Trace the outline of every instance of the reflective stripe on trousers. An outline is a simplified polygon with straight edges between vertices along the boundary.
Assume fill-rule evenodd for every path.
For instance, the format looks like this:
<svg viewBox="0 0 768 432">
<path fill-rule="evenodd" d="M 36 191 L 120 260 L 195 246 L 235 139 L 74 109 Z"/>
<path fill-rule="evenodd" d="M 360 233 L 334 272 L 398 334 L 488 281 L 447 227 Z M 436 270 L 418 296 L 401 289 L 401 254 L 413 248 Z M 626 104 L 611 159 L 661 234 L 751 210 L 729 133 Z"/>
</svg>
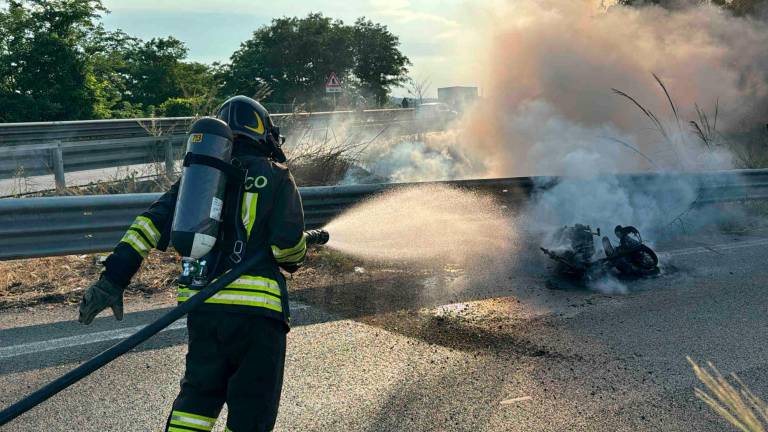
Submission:
<svg viewBox="0 0 768 432">
<path fill-rule="evenodd" d="M 189 432 L 190 430 L 195 431 L 211 431 L 213 428 L 217 418 L 213 418 L 195 414 L 174 410 L 171 414 L 167 432 Z"/>
</svg>

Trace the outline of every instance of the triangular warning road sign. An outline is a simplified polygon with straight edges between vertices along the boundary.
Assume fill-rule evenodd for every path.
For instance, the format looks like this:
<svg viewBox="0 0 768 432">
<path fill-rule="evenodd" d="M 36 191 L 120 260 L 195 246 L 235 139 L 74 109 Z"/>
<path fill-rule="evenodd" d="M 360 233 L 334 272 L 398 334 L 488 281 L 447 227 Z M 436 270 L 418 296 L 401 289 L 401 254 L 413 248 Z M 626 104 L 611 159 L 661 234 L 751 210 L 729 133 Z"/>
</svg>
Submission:
<svg viewBox="0 0 768 432">
<path fill-rule="evenodd" d="M 340 81 L 335 73 L 336 72 L 331 72 L 331 73 L 326 83 L 326 87 L 341 87 L 341 85 Z"/>
</svg>

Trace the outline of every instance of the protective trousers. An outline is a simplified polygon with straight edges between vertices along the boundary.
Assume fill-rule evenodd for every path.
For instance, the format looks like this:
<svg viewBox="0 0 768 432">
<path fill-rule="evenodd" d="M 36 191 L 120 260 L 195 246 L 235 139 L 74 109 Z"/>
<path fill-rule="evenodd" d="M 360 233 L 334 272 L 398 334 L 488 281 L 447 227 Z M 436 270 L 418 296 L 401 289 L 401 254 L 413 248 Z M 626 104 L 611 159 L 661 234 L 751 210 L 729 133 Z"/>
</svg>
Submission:
<svg viewBox="0 0 768 432">
<path fill-rule="evenodd" d="M 189 341 L 185 375 L 181 381 L 181 390 L 175 401 L 166 426 L 167 432 L 211 431 L 224 403 L 228 406 L 227 431 L 238 432 L 259 432 L 272 430 L 276 420 L 281 392 L 285 357 L 287 327 L 283 322 L 263 316 L 223 312 L 195 311 L 189 315 L 187 322 Z"/>
</svg>

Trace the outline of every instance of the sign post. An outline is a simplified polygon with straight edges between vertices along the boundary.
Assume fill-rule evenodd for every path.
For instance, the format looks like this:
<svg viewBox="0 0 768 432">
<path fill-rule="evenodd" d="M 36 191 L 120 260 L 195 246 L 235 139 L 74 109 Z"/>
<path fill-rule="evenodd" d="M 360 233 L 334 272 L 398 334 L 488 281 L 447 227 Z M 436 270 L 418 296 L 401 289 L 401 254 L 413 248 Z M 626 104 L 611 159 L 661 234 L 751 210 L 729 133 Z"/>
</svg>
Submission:
<svg viewBox="0 0 768 432">
<path fill-rule="evenodd" d="M 342 86 L 335 72 L 331 72 L 325 84 L 326 93 L 330 93 L 333 94 L 333 99 L 334 111 L 336 108 L 336 93 L 344 92 Z"/>
</svg>

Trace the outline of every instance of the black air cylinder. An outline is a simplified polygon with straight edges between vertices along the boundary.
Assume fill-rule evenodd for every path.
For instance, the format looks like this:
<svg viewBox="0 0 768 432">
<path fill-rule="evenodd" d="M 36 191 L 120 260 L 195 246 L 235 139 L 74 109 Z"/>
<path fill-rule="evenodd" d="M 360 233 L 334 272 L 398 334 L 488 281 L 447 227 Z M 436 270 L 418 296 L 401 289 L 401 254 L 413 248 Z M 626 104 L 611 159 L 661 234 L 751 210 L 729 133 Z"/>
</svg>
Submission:
<svg viewBox="0 0 768 432">
<path fill-rule="evenodd" d="M 171 235 L 171 243 L 181 256 L 198 259 L 210 252 L 216 241 L 223 213 L 226 179 L 224 172 L 210 166 L 193 163 L 183 169 L 174 216 Z M 201 118 L 193 124 L 188 137 L 186 152 L 206 156 L 230 163 L 233 144 L 232 132 L 227 124 L 215 118 Z"/>
</svg>

